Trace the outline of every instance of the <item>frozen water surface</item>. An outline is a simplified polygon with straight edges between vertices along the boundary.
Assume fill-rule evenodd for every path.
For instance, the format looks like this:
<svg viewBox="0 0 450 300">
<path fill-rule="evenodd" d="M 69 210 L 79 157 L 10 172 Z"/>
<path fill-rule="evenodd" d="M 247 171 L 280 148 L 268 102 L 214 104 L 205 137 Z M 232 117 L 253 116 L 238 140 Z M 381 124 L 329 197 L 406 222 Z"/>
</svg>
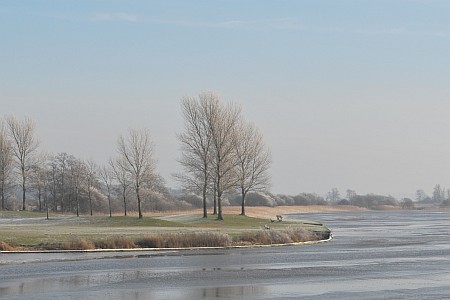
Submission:
<svg viewBox="0 0 450 300">
<path fill-rule="evenodd" d="M 330 243 L 315 245 L 277 247 L 271 248 L 147 252 L 129 253 L 13 254 L 0 254 L 0 299 L 222 299 L 446 299 L 450 298 L 450 213 L 441 213 L 421 211 L 397 211 L 391 212 L 328 213 L 322 214 L 293 215 L 289 218 L 313 219 L 324 223 L 334 232 L 334 240 Z"/>
</svg>

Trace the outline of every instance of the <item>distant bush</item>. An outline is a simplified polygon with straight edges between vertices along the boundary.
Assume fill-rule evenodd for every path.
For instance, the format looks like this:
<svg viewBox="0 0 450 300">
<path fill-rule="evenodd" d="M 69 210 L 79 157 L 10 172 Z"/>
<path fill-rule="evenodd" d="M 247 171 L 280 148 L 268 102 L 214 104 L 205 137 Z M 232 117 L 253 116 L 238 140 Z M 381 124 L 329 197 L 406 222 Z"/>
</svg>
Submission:
<svg viewBox="0 0 450 300">
<path fill-rule="evenodd" d="M 342 199 L 336 204 L 341 205 L 350 205 L 350 201 L 346 199 Z"/>
<path fill-rule="evenodd" d="M 175 197 L 174 198 L 179 201 L 187 203 L 191 205 L 191 207 L 196 208 L 202 208 L 203 206 L 203 201 L 201 197 L 193 194 L 181 194 L 183 195 L 178 195 Z"/>
<path fill-rule="evenodd" d="M 144 200 L 142 206 L 143 211 L 160 211 L 183 210 L 188 210 L 194 207 L 189 203 L 171 196 L 164 193 L 151 191 L 147 190 L 144 196 Z"/>
<path fill-rule="evenodd" d="M 369 195 L 357 195 L 353 197 L 352 198 L 350 202 L 352 206 L 353 205 L 370 209 L 376 209 L 382 206 L 389 205 L 393 206 L 397 206 L 398 204 L 397 200 L 391 196 L 386 196 L 371 194 L 367 194 Z"/>
<path fill-rule="evenodd" d="M 401 204 L 400 202 L 402 208 L 405 209 L 414 209 L 414 204 L 412 200 L 408 198 L 404 198 L 401 202 Z"/>
</svg>

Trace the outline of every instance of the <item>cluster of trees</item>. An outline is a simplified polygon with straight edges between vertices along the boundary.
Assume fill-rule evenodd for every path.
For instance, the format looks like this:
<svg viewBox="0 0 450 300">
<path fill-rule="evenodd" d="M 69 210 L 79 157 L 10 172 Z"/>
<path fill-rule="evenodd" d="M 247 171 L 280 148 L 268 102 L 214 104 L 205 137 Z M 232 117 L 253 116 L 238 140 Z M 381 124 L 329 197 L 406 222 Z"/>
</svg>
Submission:
<svg viewBox="0 0 450 300">
<path fill-rule="evenodd" d="M 94 211 L 111 212 L 123 211 L 124 216 L 130 210 L 137 211 L 140 219 L 144 210 L 164 210 L 202 207 L 205 219 L 211 206 L 219 221 L 223 219 L 222 205 L 241 205 L 241 214 L 245 216 L 245 205 L 277 206 L 282 205 L 322 205 L 333 204 L 352 205 L 374 209 L 387 205 L 414 208 L 414 201 L 408 198 L 399 201 L 392 197 L 372 194 L 358 195 L 355 191 L 348 189 L 344 198 L 335 187 L 324 197 L 311 193 L 301 193 L 296 196 L 269 194 L 271 157 L 258 128 L 243 117 L 240 106 L 234 103 L 223 103 L 216 94 L 207 92 L 194 97 L 186 97 L 181 100 L 181 109 L 185 128 L 177 135 L 180 145 L 181 155 L 179 162 L 183 171 L 173 176 L 183 187 L 183 193 L 171 193 L 165 185 L 163 178 L 156 173 L 153 145 L 149 129 L 131 129 L 124 135 L 119 135 L 116 146 L 116 156 L 101 167 L 91 160 L 83 160 L 66 153 L 48 154 L 39 151 L 39 142 L 36 137 L 35 124 L 29 116 L 20 121 L 12 115 L 0 120 L 0 191 L 1 209 L 19 209 L 26 210 L 29 206 L 27 200 L 30 195 L 34 196 L 32 207 L 39 210 L 81 213 L 88 213 L 92 215 Z M 416 192 L 416 202 L 439 204 L 445 206 L 450 205 L 450 189 L 444 189 L 437 183 L 430 198 L 422 189 Z M 22 198 L 20 204 L 16 200 L 19 189 Z"/>
<path fill-rule="evenodd" d="M 38 151 L 39 142 L 36 137 L 34 121 L 27 116 L 22 122 L 13 116 L 9 116 L 0 121 L 0 187 L 1 209 L 19 209 L 26 210 L 29 206 L 28 196 L 33 195 L 36 204 L 32 206 L 39 210 L 68 212 L 93 214 L 94 211 L 109 211 L 110 217 L 113 211 L 123 210 L 125 216 L 128 209 L 137 210 L 141 219 L 143 209 L 152 210 L 189 207 L 188 203 L 170 199 L 169 191 L 165 186 L 164 181 L 155 171 L 155 160 L 153 156 L 153 147 L 148 129 L 135 130 L 131 128 L 127 135 L 120 135 L 117 142 L 117 157 L 109 159 L 106 165 L 100 166 L 91 160 L 83 160 L 66 153 L 61 153 L 54 155 L 44 153 Z M 22 197 L 21 207 L 17 207 L 16 192 L 19 185 Z M 143 208 L 143 199 L 147 200 Z"/>
<path fill-rule="evenodd" d="M 201 196 L 203 205 L 203 217 L 207 217 L 208 196 L 213 198 L 213 214 L 217 214 L 219 220 L 223 220 L 222 211 L 222 202 L 224 193 L 232 193 L 237 190 L 241 195 L 241 214 L 245 216 L 245 202 L 247 194 L 252 191 L 265 191 L 270 184 L 270 175 L 268 171 L 271 164 L 270 150 L 265 146 L 262 135 L 254 125 L 246 121 L 241 113 L 241 108 L 234 103 L 222 103 L 216 94 L 208 92 L 201 94 L 197 97 L 186 97 L 182 99 L 182 112 L 184 123 L 184 131 L 177 136 L 181 145 L 181 157 L 179 161 L 183 169 L 183 173 L 174 175 L 185 189 Z"/>
<path fill-rule="evenodd" d="M 35 124 L 28 116 L 22 122 L 11 115 L 0 121 L 0 193 L 2 209 L 19 209 L 16 201 L 8 201 L 17 197 L 17 186 L 21 187 L 22 201 L 20 209 L 25 210 L 30 206 L 26 198 L 33 194 L 37 210 L 68 212 L 93 214 L 94 211 L 109 211 L 110 215 L 121 207 L 125 216 L 128 210 L 137 210 L 140 219 L 144 210 L 164 210 L 174 208 L 181 209 L 195 206 L 194 198 L 184 195 L 177 197 L 170 194 L 162 177 L 156 173 L 153 145 L 149 129 L 130 129 L 126 135 L 119 135 L 116 146 L 117 156 L 108 160 L 106 165 L 100 166 L 91 160 L 83 160 L 66 153 L 60 153 L 53 155 L 39 152 L 39 142 L 36 137 Z M 181 105 L 184 122 L 184 131 L 178 135 L 181 148 L 181 156 L 179 160 L 184 172 L 173 176 L 182 183 L 186 191 L 202 196 L 205 218 L 210 198 L 214 199 L 214 213 L 222 220 L 222 201 L 224 193 L 240 191 L 241 196 L 242 214 L 245 214 L 245 199 L 249 192 L 266 190 L 270 183 L 270 176 L 268 172 L 271 162 L 270 153 L 263 141 L 262 134 L 255 126 L 244 120 L 239 106 L 233 103 L 223 104 L 214 93 L 204 93 L 195 98 L 182 98 Z"/>
<path fill-rule="evenodd" d="M 416 193 L 416 199 L 415 199 L 418 203 L 427 204 L 438 204 L 442 206 L 450 206 L 450 189 L 446 189 L 442 187 L 441 186 L 440 184 L 436 184 L 433 189 L 432 195 L 431 197 L 425 193 L 422 189 L 417 190 Z"/>
<path fill-rule="evenodd" d="M 334 198 L 336 199 L 329 198 L 329 193 L 326 198 L 314 193 L 301 193 L 297 195 L 286 195 L 280 194 L 276 195 L 269 193 L 254 192 L 248 195 L 248 204 L 254 206 L 290 206 L 295 205 L 299 206 L 318 205 L 350 205 L 372 209 L 378 209 L 383 206 L 389 205 L 390 206 L 399 206 L 400 204 L 396 199 L 391 196 L 386 196 L 373 194 L 359 195 L 354 192 L 350 194 L 350 198 Z M 236 196 L 231 195 L 229 202 L 231 205 L 235 205 L 237 201 Z M 403 204 L 404 199 L 402 201 Z"/>
</svg>

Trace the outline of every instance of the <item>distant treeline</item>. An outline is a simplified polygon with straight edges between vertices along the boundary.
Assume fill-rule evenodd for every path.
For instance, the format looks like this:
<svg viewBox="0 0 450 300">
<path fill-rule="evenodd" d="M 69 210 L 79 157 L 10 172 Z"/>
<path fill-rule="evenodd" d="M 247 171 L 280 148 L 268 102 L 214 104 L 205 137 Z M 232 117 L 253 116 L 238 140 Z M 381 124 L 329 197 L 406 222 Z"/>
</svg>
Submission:
<svg viewBox="0 0 450 300">
<path fill-rule="evenodd" d="M 295 196 L 290 195 L 265 193 L 261 192 L 253 192 L 248 194 L 246 202 L 248 206 L 267 206 L 271 207 L 280 206 L 297 206 L 320 205 L 351 205 L 371 209 L 378 209 L 384 206 L 397 206 L 410 209 L 414 207 L 414 202 L 408 198 L 398 200 L 391 196 L 375 195 L 377 194 L 358 195 L 354 194 L 350 199 L 342 199 L 332 200 L 313 193 L 301 193 Z M 191 195 L 179 195 L 178 198 L 184 202 L 192 205 L 193 207 L 200 208 L 202 204 L 202 200 L 199 196 Z M 223 204 L 235 206 L 240 205 L 240 195 L 227 195 Z"/>
</svg>

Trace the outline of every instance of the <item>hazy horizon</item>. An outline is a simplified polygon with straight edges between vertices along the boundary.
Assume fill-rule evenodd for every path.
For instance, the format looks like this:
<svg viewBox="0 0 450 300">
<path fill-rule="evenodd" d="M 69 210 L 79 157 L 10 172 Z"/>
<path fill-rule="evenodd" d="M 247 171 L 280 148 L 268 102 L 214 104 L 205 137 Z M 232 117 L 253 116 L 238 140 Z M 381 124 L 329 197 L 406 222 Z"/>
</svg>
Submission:
<svg viewBox="0 0 450 300">
<path fill-rule="evenodd" d="M 360 194 L 374 193 L 398 197 L 413 197 L 416 190 L 421 188 L 430 195 L 435 184 L 450 188 L 447 172 L 450 166 L 449 118 L 450 46 L 450 2 L 410 0 L 378 1 L 267 1 L 263 0 L 193 1 L 84 1 L 19 1 L 7 0 L 0 3 L 0 119 L 11 113 L 22 119 L 26 114 L 35 120 L 42 150 L 55 154 L 63 152 L 102 163 L 115 154 L 117 136 L 130 128 L 150 128 L 153 137 L 158 172 L 166 179 L 168 187 L 177 187 L 170 175 L 181 170 L 176 160 L 180 156 L 176 133 L 183 129 L 179 100 L 184 96 L 196 96 L 203 91 L 216 91 L 223 101 L 232 101 L 242 105 L 243 115 L 260 128 L 272 153 L 273 192 L 288 194 L 314 192 L 323 195 L 336 186 L 343 197 L 347 188 Z"/>
</svg>

